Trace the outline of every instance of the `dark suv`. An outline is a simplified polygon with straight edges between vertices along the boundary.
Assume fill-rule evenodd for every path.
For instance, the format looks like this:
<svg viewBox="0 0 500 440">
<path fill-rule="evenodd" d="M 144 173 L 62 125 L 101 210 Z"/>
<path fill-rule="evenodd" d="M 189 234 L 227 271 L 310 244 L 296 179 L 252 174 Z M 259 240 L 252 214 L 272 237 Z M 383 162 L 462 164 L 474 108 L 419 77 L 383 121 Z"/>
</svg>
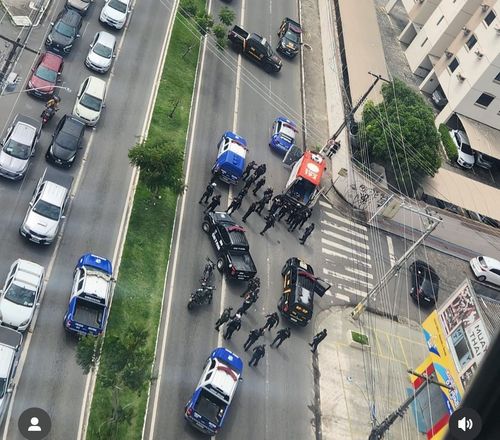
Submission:
<svg viewBox="0 0 500 440">
<path fill-rule="evenodd" d="M 48 49 L 62 55 L 67 55 L 71 50 L 76 39 L 80 37 L 79 32 L 82 22 L 82 16 L 74 10 L 64 9 L 59 14 L 55 22 L 51 23 L 52 28 L 46 39 L 45 44 Z"/>
<path fill-rule="evenodd" d="M 439 281 L 439 277 L 433 268 L 425 262 L 420 260 L 416 260 L 408 267 L 411 275 L 411 286 L 410 295 L 419 305 L 426 306 L 424 305 L 432 306 L 438 301 Z"/>
<path fill-rule="evenodd" d="M 82 144 L 85 128 L 85 124 L 77 118 L 66 114 L 59 122 L 52 137 L 52 141 L 45 156 L 47 160 L 51 161 L 56 164 L 68 168 L 72 166 L 76 156 L 78 149 L 82 148 Z"/>
</svg>

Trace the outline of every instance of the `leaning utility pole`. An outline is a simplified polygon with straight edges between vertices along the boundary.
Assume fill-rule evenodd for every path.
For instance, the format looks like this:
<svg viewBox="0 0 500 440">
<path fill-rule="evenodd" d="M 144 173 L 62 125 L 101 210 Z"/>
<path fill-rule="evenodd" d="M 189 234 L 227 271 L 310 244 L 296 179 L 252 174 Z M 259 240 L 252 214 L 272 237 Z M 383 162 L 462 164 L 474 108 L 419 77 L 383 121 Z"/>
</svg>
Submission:
<svg viewBox="0 0 500 440">
<path fill-rule="evenodd" d="M 429 378 L 428 376 L 417 373 L 412 370 L 407 370 L 408 373 L 420 377 L 426 381 L 425 385 L 420 386 L 412 395 L 407 398 L 403 404 L 390 414 L 379 424 L 373 427 L 367 440 L 381 440 L 386 432 L 388 431 L 392 424 L 396 421 L 398 417 L 402 417 L 412 402 L 426 387 L 430 383 L 432 383 L 450 390 L 453 390 L 454 388 Z"/>
<path fill-rule="evenodd" d="M 430 221 L 423 234 L 419 239 L 415 241 L 411 247 L 407 250 L 391 268 L 378 282 L 364 298 L 359 302 L 351 313 L 351 317 L 356 321 L 366 308 L 366 304 L 372 297 L 374 298 L 379 292 L 400 269 L 409 257 L 413 254 L 416 249 L 434 230 L 441 221 L 441 219 L 420 211 L 410 206 L 402 204 L 403 208 L 419 214 L 429 219 Z"/>
</svg>

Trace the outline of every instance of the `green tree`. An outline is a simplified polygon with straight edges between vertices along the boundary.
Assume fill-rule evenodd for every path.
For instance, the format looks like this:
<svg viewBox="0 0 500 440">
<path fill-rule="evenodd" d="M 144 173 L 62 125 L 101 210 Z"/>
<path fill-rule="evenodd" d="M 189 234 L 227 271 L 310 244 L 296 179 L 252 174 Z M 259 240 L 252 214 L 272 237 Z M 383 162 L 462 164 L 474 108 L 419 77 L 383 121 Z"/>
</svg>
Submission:
<svg viewBox="0 0 500 440">
<path fill-rule="evenodd" d="M 179 9 L 181 14 L 186 17 L 195 17 L 198 11 L 198 9 L 197 5 L 194 0 L 182 0 L 180 3 L 180 7 Z"/>
<path fill-rule="evenodd" d="M 183 158 L 184 152 L 172 143 L 164 140 L 156 141 L 151 141 L 147 140 L 134 146 L 133 148 L 129 150 L 128 156 L 132 165 L 136 166 L 140 168 L 140 176 L 145 185 L 152 193 L 156 197 L 161 189 L 168 188 L 178 194 L 182 192 L 184 188 L 183 179 Z"/>
<path fill-rule="evenodd" d="M 227 39 L 227 29 L 225 25 L 219 23 L 219 24 L 215 25 L 212 30 L 213 33 L 216 38 L 217 44 L 219 49 L 223 49 L 226 47 Z"/>
<path fill-rule="evenodd" d="M 214 20 L 212 16 L 205 11 L 198 13 L 195 18 L 196 23 L 199 29 L 199 31 L 202 35 L 206 35 L 212 28 L 214 25 Z"/>
<path fill-rule="evenodd" d="M 79 339 L 76 352 L 76 359 L 77 363 L 82 369 L 85 375 L 89 373 L 95 366 L 97 362 L 101 350 L 102 340 L 101 336 L 96 337 L 90 336 L 86 336 Z"/>
<path fill-rule="evenodd" d="M 226 6 L 223 6 L 219 12 L 219 18 L 220 22 L 227 26 L 231 26 L 233 23 L 236 17 L 234 10 Z"/>
<path fill-rule="evenodd" d="M 434 176 L 441 164 L 441 158 L 439 152 L 439 136 L 434 123 L 434 115 L 431 109 L 420 95 L 397 78 L 393 83 L 382 85 L 383 102 L 376 104 L 369 102 L 364 106 L 359 139 L 365 139 L 371 161 L 385 164 L 388 177 L 402 189 L 412 196 L 412 188 L 416 188 L 419 181 L 427 175 Z M 364 157 L 359 150 L 356 154 L 360 160 Z"/>
</svg>

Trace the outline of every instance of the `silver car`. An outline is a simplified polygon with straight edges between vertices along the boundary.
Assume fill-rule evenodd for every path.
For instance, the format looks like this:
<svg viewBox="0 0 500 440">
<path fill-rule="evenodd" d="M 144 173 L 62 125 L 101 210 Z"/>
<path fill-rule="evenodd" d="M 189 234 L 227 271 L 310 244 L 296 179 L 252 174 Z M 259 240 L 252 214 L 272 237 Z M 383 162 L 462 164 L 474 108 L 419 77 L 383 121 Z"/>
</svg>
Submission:
<svg viewBox="0 0 500 440">
<path fill-rule="evenodd" d="M 95 0 L 67 0 L 66 5 L 69 8 L 74 9 L 80 13 L 81 14 L 86 14 L 90 6 L 90 4 Z"/>
<path fill-rule="evenodd" d="M 96 33 L 85 61 L 85 65 L 90 69 L 100 73 L 105 73 L 110 69 L 112 61 L 115 56 L 116 38 L 111 34 L 102 30 L 101 32 Z"/>
<path fill-rule="evenodd" d="M 39 139 L 41 131 L 41 122 L 35 120 L 31 118 L 18 114 L 9 128 L 5 137 L 1 142 L 0 159 L 0 175 L 12 180 L 19 180 L 23 178 L 27 170 L 30 158 L 34 155 L 36 145 Z"/>
</svg>

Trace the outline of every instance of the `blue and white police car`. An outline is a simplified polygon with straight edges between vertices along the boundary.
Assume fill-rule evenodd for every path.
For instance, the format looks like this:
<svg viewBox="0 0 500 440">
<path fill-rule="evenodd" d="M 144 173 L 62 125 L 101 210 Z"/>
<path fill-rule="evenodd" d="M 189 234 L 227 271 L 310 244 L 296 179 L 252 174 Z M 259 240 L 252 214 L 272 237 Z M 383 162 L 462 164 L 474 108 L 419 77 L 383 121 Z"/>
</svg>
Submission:
<svg viewBox="0 0 500 440">
<path fill-rule="evenodd" d="M 218 148 L 218 154 L 212 169 L 212 173 L 218 176 L 220 180 L 229 184 L 236 184 L 244 172 L 246 156 L 248 150 L 246 140 L 242 137 L 230 131 L 226 131 L 222 136 L 217 146 Z"/>
<path fill-rule="evenodd" d="M 296 134 L 298 130 L 296 124 L 292 121 L 284 117 L 277 117 L 273 124 L 271 139 L 270 138 L 269 146 L 274 150 L 281 154 L 285 154 L 295 143 Z"/>
</svg>

